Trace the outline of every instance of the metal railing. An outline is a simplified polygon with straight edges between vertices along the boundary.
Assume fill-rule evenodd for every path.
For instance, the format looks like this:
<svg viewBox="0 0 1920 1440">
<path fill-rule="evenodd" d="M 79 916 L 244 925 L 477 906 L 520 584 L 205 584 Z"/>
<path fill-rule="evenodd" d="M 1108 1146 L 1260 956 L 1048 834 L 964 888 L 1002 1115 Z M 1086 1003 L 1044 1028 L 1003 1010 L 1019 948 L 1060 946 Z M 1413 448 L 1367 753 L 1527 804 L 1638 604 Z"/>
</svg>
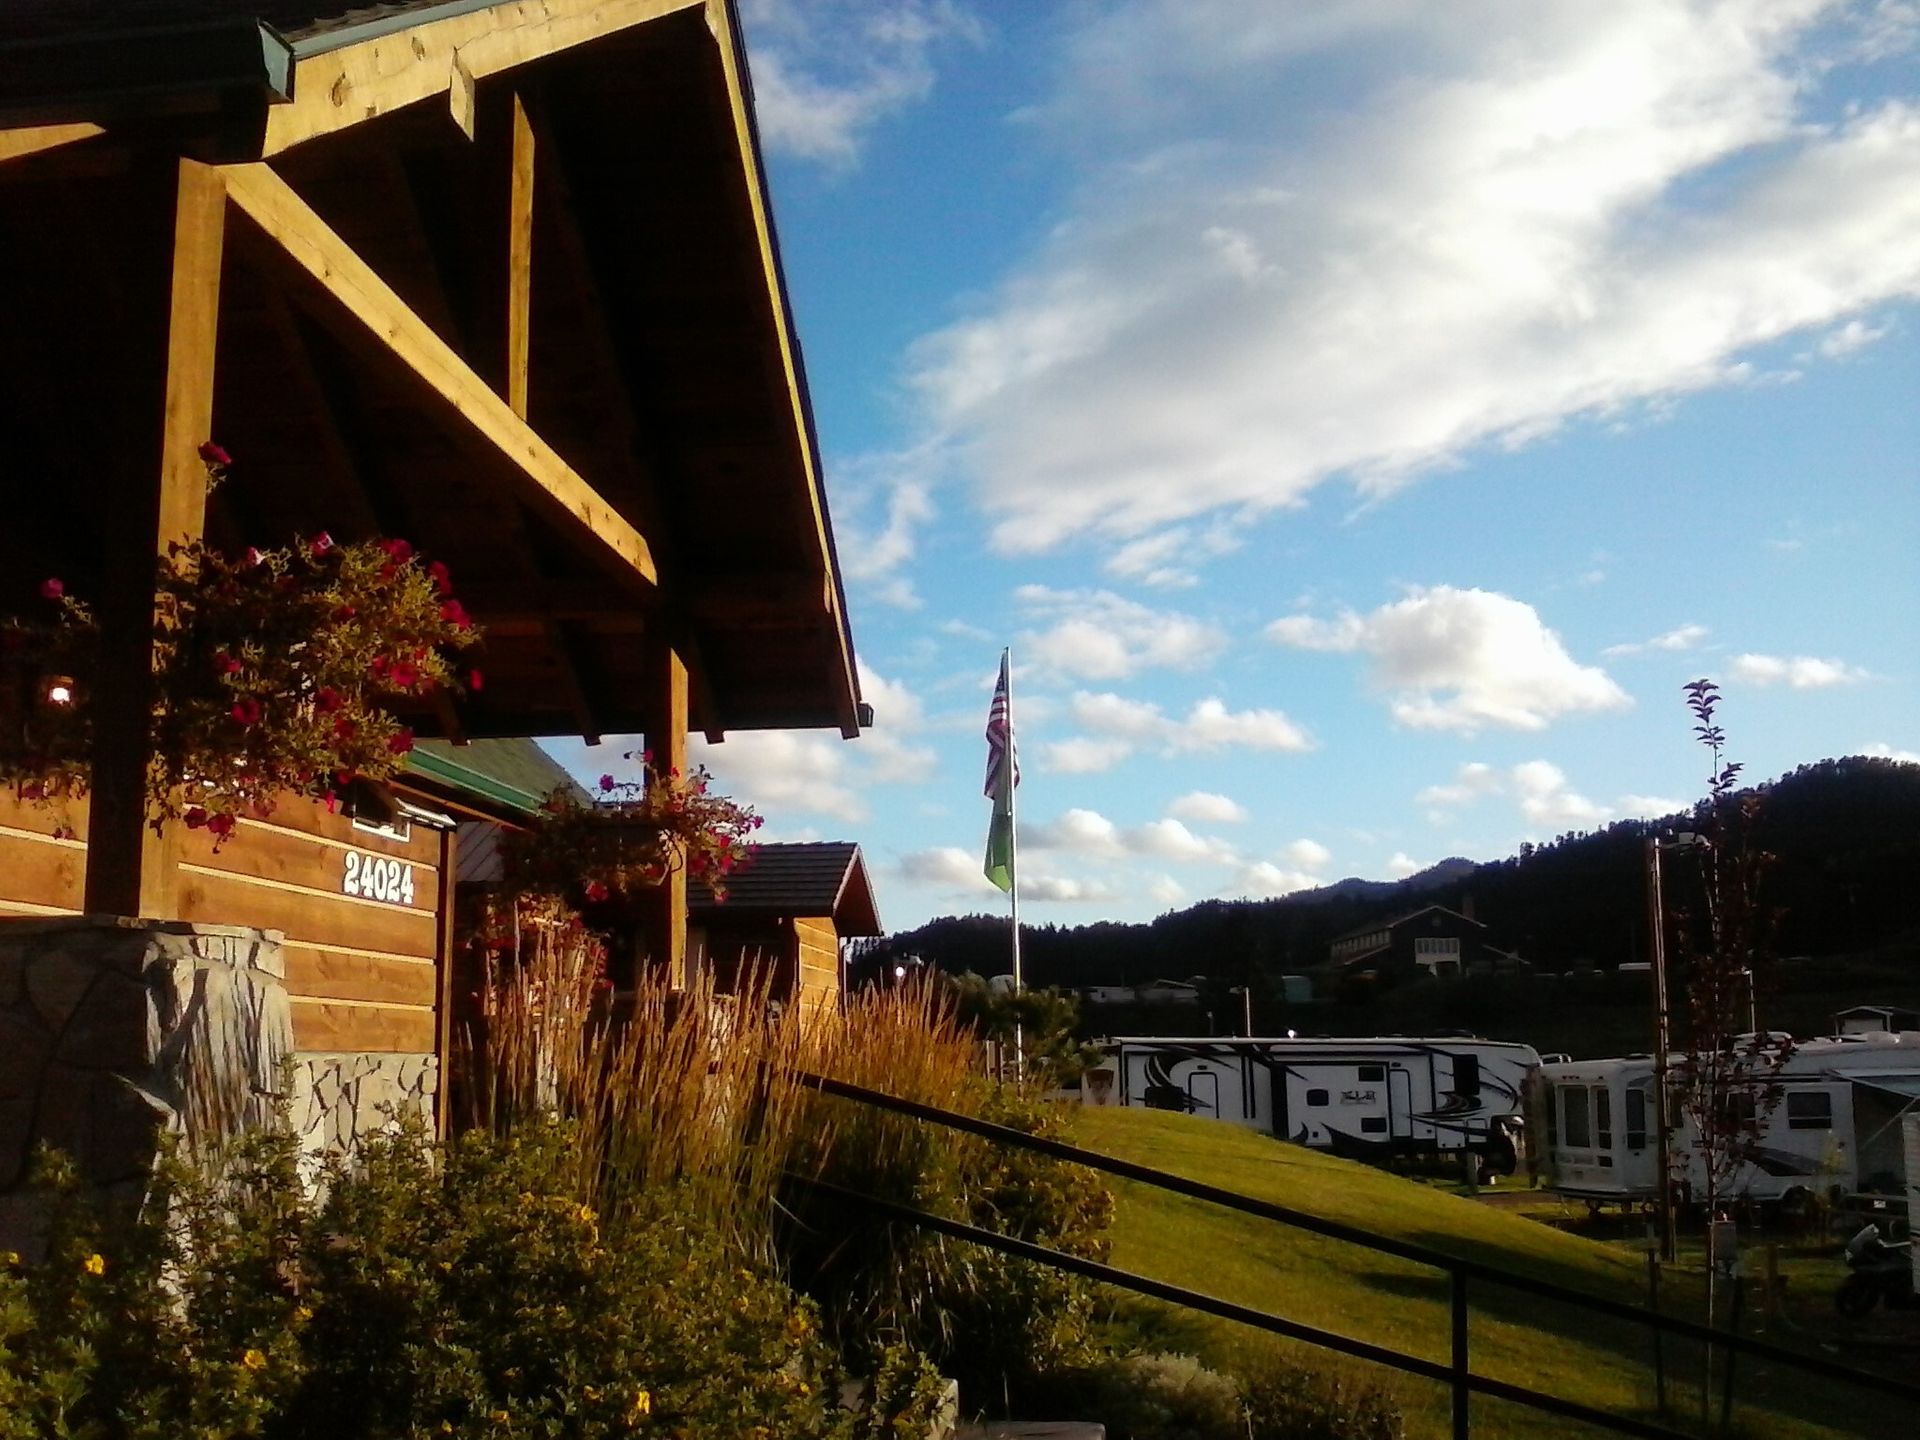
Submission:
<svg viewBox="0 0 1920 1440">
<path fill-rule="evenodd" d="M 1445 1364 L 1323 1329 L 997 1232 L 804 1176 L 790 1175 L 790 1181 L 824 1198 L 1119 1288 L 1381 1365 L 1449 1386 L 1454 1440 L 1469 1440 L 1472 1395 L 1504 1400 L 1613 1432 L 1656 1440 L 1691 1440 L 1685 1433 L 1649 1420 L 1596 1408 L 1474 1372 L 1471 1365 L 1468 1282 L 1512 1290 L 1720 1349 L 1782 1364 L 1836 1383 L 1920 1403 L 1920 1385 L 1879 1375 L 1737 1333 L 1668 1315 L 1362 1228 L 998 1124 L 819 1075 L 800 1074 L 799 1083 L 825 1094 L 931 1123 L 1206 1202 L 1442 1271 L 1449 1278 L 1450 1358 Z"/>
</svg>

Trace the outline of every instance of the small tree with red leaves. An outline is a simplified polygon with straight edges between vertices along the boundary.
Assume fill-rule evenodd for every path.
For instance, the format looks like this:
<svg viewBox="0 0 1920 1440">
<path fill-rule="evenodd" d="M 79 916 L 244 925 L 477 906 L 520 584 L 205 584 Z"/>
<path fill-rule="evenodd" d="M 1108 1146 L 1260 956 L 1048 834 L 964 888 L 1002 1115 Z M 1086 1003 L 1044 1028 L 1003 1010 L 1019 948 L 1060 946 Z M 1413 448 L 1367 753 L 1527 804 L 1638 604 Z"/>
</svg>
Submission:
<svg viewBox="0 0 1920 1440">
<path fill-rule="evenodd" d="M 290 795 L 334 803 L 344 785 L 393 775 L 413 746 L 413 735 L 392 710 L 459 687 L 460 656 L 480 639 L 440 564 L 424 562 L 403 539 L 337 544 L 323 532 L 284 548 L 231 557 L 200 543 L 172 546 L 158 568 L 156 587 L 154 753 L 147 808 L 154 826 L 176 819 L 225 840 L 242 814 L 269 814 L 277 799 Z M 93 685 L 100 637 L 92 610 L 55 579 L 43 584 L 44 615 L 0 620 L 0 779 L 22 800 L 60 805 L 84 797 L 91 783 Z"/>
<path fill-rule="evenodd" d="M 661 886 L 676 869 L 705 884 L 717 899 L 724 899 L 728 876 L 752 859 L 752 834 L 764 823 L 750 808 L 710 791 L 710 774 L 701 766 L 688 773 L 654 767 L 650 754 L 627 755 L 643 764 L 640 780 L 620 781 L 610 774 L 599 778 L 597 799 L 585 799 L 567 790 L 549 796 L 535 825 L 502 839 L 502 852 L 509 886 L 595 904 L 633 897 Z"/>
</svg>

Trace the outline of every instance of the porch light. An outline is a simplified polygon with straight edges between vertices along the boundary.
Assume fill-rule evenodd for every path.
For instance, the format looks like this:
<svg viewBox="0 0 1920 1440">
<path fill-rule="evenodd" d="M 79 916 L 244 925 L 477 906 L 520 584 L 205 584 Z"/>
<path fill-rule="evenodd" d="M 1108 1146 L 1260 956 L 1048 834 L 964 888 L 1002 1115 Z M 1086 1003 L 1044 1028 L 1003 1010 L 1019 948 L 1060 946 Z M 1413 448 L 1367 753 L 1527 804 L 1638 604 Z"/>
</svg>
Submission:
<svg viewBox="0 0 1920 1440">
<path fill-rule="evenodd" d="M 63 707 L 71 705 L 74 701 L 74 691 L 72 677 L 56 676 L 48 679 L 43 693 L 45 703 L 52 706 Z"/>
</svg>

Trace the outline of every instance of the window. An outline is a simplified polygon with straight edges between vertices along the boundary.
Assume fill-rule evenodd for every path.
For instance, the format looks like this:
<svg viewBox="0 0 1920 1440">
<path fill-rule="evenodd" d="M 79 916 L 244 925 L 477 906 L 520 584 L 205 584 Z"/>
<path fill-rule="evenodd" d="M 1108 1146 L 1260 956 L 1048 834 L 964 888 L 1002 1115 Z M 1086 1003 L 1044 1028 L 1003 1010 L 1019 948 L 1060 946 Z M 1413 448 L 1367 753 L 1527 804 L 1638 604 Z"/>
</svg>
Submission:
<svg viewBox="0 0 1920 1440">
<path fill-rule="evenodd" d="M 1460 941 L 1456 938 L 1426 937 L 1415 937 L 1415 957 L 1458 957 L 1460 953 Z"/>
<path fill-rule="evenodd" d="M 1327 1089 L 1309 1089 L 1306 1093 L 1306 1104 L 1311 1107 L 1324 1107 L 1329 1104 L 1330 1094 Z"/>
<path fill-rule="evenodd" d="M 1382 1065 L 1360 1065 L 1358 1069 L 1358 1080 L 1362 1083 L 1383 1083 L 1386 1078 L 1386 1067 Z"/>
<path fill-rule="evenodd" d="M 1597 1135 L 1597 1148 L 1610 1151 L 1613 1145 L 1610 1091 L 1604 1087 L 1595 1087 L 1592 1092 L 1595 1124 Z"/>
<path fill-rule="evenodd" d="M 1376 1134 L 1385 1132 L 1387 1128 L 1387 1120 L 1383 1117 L 1364 1117 L 1361 1122 L 1361 1129 L 1363 1133 Z"/>
<path fill-rule="evenodd" d="M 1647 1142 L 1647 1092 L 1640 1089 L 1629 1089 L 1625 1095 L 1625 1146 L 1631 1150 L 1645 1149 Z"/>
<path fill-rule="evenodd" d="M 1481 1090 L 1480 1057 L 1473 1054 L 1459 1054 L 1454 1057 L 1453 1070 L 1453 1092 L 1458 1095 L 1477 1095 Z"/>
<path fill-rule="evenodd" d="M 1567 1147 L 1573 1149 L 1588 1149 L 1592 1143 L 1589 1090 L 1583 1086 L 1559 1086 L 1563 1117 L 1562 1134 Z"/>
<path fill-rule="evenodd" d="M 1798 1090 L 1789 1092 L 1786 1097 L 1786 1110 L 1789 1130 L 1830 1130 L 1832 1126 L 1832 1095 L 1827 1091 Z"/>
</svg>

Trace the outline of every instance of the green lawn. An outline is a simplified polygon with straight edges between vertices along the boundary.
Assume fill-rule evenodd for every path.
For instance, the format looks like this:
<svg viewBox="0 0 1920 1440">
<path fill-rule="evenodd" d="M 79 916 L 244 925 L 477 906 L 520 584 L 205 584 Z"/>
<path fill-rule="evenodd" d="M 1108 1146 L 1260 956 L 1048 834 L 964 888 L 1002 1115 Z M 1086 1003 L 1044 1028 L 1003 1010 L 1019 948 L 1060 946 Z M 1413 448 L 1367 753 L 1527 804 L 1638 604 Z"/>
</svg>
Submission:
<svg viewBox="0 0 1920 1440">
<path fill-rule="evenodd" d="M 1073 1118 L 1079 1142 L 1090 1148 L 1392 1236 L 1610 1297 L 1641 1301 L 1645 1295 L 1645 1266 L 1634 1254 L 1420 1183 L 1205 1119 L 1136 1109 L 1081 1110 Z M 1447 1281 L 1438 1271 L 1128 1182 L 1115 1182 L 1114 1264 L 1316 1326 L 1446 1362 L 1449 1328 Z M 1643 1329 L 1512 1292 L 1472 1293 L 1471 1352 L 1475 1371 L 1603 1408 L 1652 1418 L 1651 1346 Z M 1910 1434 L 1883 1415 L 1888 1402 L 1844 1400 L 1798 1376 L 1742 1372 L 1737 1388 L 1745 1434 L 1787 1437 Z M 1232 1323 L 1141 1302 L 1122 1309 L 1158 1348 L 1183 1349 L 1226 1367 L 1250 1347 L 1291 1345 Z M 1320 1363 L 1356 1366 L 1386 1380 L 1400 1397 L 1415 1436 L 1448 1435 L 1446 1394 L 1435 1385 L 1315 1351 Z M 1582 1436 L 1601 1433 L 1498 1402 L 1475 1400 L 1473 1433 L 1477 1436 Z M 1669 1345 L 1669 1371 L 1695 1380 L 1701 1367 L 1697 1350 Z M 1698 1407 L 1697 1389 L 1691 1384 L 1675 1398 L 1687 1408 Z M 1840 1425 L 1811 1424 L 1811 1416 L 1846 1417 Z"/>
</svg>

